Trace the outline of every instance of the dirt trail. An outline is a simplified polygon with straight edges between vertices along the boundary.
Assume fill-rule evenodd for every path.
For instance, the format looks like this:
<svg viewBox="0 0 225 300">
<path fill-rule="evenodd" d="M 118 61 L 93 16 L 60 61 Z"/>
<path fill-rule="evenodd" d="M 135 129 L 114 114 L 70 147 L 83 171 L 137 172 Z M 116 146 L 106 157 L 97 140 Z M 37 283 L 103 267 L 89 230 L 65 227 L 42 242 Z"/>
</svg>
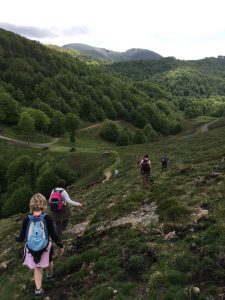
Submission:
<svg viewBox="0 0 225 300">
<path fill-rule="evenodd" d="M 76 130 L 76 132 L 80 132 L 88 130 L 94 128 L 98 127 L 103 123 L 98 123 L 87 127 L 81 128 L 83 129 Z"/>
<path fill-rule="evenodd" d="M 99 122 L 101 123 L 94 124 L 87 127 L 85 127 L 81 129 L 76 130 L 76 132 L 80 132 L 88 130 L 94 128 L 96 128 L 102 125 L 103 122 Z M 116 124 L 122 122 L 119 120 L 115 120 L 117 121 L 110 121 Z"/>
<path fill-rule="evenodd" d="M 186 138 L 184 139 L 191 137 L 192 137 L 199 133 L 205 133 L 209 130 L 209 126 L 214 123 L 218 121 L 221 118 L 218 118 L 214 120 L 209 122 L 202 125 L 197 129 L 196 129 L 194 133 L 188 134 L 184 136 L 182 136 L 182 138 Z"/>
<path fill-rule="evenodd" d="M 200 131 L 203 133 L 208 131 L 210 125 L 218 121 L 220 118 L 218 118 L 210 122 L 205 124 L 200 127 Z"/>
<path fill-rule="evenodd" d="M 110 179 L 112 175 L 112 172 L 108 170 L 104 172 L 105 179 L 101 182 L 104 183 Z"/>
<path fill-rule="evenodd" d="M 36 143 L 30 142 L 29 145 L 27 141 L 24 141 L 8 137 L 1 135 L 0 134 L 0 139 L 6 140 L 10 142 L 11 143 L 19 144 L 30 147 L 35 148 L 42 148 L 47 147 L 58 142 L 60 138 L 54 138 L 53 141 L 52 141 L 48 143 Z"/>
</svg>

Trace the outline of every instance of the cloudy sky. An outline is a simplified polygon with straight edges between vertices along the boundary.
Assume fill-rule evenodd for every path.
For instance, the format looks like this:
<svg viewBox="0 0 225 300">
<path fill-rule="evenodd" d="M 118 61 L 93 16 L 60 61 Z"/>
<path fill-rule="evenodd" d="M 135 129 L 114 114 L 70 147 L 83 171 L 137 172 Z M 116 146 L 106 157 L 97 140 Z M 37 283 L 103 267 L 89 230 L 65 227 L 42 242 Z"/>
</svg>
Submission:
<svg viewBox="0 0 225 300">
<path fill-rule="evenodd" d="M 131 48 L 145 48 L 156 52 L 164 56 L 174 56 L 180 59 L 198 59 L 211 56 L 225 55 L 225 0 L 220 0 L 0 0 L 0 27 L 17 33 L 31 39 L 37 40 L 44 44 L 55 44 L 60 46 L 70 43 L 84 43 L 92 46 L 110 49 L 116 51 L 125 51 Z"/>
</svg>

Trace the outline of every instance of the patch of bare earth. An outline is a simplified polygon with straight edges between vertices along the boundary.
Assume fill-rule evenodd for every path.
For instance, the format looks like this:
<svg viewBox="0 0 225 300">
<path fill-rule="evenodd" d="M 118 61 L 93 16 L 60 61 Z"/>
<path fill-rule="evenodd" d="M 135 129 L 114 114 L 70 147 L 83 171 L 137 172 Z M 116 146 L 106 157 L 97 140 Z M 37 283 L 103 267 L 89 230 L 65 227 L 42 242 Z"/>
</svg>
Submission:
<svg viewBox="0 0 225 300">
<path fill-rule="evenodd" d="M 152 223 L 157 223 L 158 221 L 158 216 L 156 213 L 156 209 L 157 207 L 155 202 L 154 202 L 150 204 L 146 204 L 141 207 L 140 210 L 132 212 L 132 213 L 126 216 L 121 218 L 114 221 L 109 222 L 99 227 L 98 227 L 97 231 L 101 231 L 109 229 L 113 227 L 117 227 L 121 225 L 127 224 L 131 224 L 134 227 L 140 224 L 146 226 Z"/>
</svg>

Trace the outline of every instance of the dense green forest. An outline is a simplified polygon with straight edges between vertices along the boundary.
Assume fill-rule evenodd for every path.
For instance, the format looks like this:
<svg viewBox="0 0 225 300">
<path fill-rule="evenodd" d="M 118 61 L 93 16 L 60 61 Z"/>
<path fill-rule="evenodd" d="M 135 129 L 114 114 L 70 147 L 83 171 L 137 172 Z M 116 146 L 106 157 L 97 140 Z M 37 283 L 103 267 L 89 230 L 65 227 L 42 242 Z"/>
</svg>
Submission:
<svg viewBox="0 0 225 300">
<path fill-rule="evenodd" d="M 26 107 L 33 108 L 28 113 L 41 128 L 37 128 L 57 135 L 61 133 L 55 124 L 58 119 L 62 120 L 69 114 L 73 114 L 84 120 L 94 122 L 106 119 L 123 119 L 141 128 L 150 123 L 155 130 L 164 134 L 175 133 L 181 129 L 180 122 L 180 115 L 176 106 L 171 99 L 167 101 L 168 111 L 166 112 L 161 108 L 161 104 L 158 105 L 149 94 L 135 86 L 131 83 L 119 78 L 99 65 L 90 65 L 77 58 L 69 54 L 53 50 L 44 46 L 37 42 L 31 41 L 14 34 L 1 29 L 0 34 L 0 121 L 9 124 L 17 124 L 22 113 L 26 112 Z M 157 98 L 157 101 L 162 101 L 164 98 Z M 44 121 L 39 122 L 36 119 Z"/>
<path fill-rule="evenodd" d="M 106 67 L 124 78 L 125 77 L 135 82 L 135 87 L 142 90 L 147 93 L 150 97 L 154 97 L 153 90 L 157 96 L 166 98 L 171 97 L 179 110 L 183 111 L 185 116 L 190 118 L 202 115 L 222 116 L 225 112 L 225 57 L 221 56 L 217 58 L 209 58 L 193 61 L 186 61 L 178 60 L 172 57 L 165 58 L 155 61 L 154 60 L 134 62 L 115 63 Z"/>
</svg>

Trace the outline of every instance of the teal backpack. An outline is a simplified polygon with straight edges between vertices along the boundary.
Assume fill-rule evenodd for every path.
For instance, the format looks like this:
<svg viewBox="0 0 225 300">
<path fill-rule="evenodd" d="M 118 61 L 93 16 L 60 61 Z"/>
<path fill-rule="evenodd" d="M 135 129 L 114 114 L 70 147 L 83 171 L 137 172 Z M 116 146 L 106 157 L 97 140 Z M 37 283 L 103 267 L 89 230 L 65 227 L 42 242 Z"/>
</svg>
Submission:
<svg viewBox="0 0 225 300">
<path fill-rule="evenodd" d="M 28 215 L 29 219 L 29 223 L 27 228 L 26 239 L 26 245 L 28 249 L 31 254 L 40 253 L 42 253 L 47 249 L 49 241 L 47 229 L 45 219 L 46 213 L 42 213 L 40 216 Z"/>
</svg>

